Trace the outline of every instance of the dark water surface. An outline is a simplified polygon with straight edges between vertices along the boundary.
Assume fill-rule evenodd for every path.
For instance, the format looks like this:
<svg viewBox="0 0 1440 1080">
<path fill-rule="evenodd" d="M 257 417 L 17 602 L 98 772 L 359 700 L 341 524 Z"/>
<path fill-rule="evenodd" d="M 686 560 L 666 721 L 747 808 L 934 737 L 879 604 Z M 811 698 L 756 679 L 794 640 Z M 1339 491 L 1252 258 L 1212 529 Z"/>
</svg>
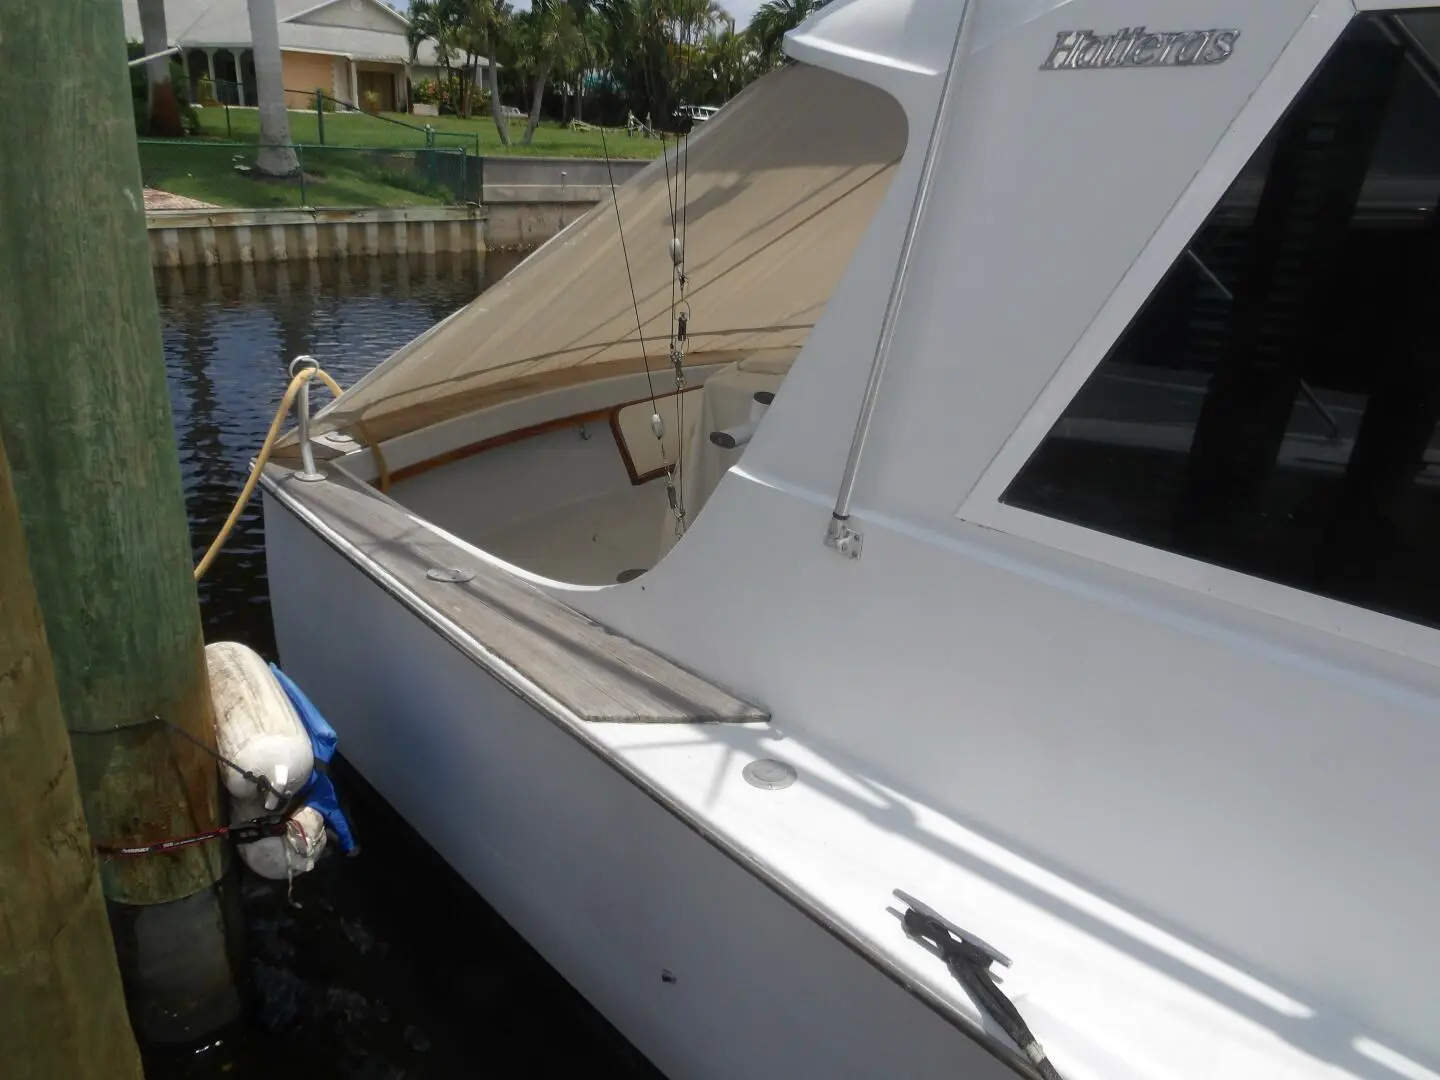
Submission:
<svg viewBox="0 0 1440 1080">
<path fill-rule="evenodd" d="M 247 1026 L 203 1051 L 148 1057 L 149 1080 L 196 1078 L 394 1080 L 427 1077 L 659 1077 L 658 1073 L 559 977 L 342 762 L 335 773 L 363 850 L 354 858 L 329 857 L 295 884 L 292 906 L 282 886 L 242 877 L 251 1012 Z M 494 253 L 486 257 L 398 257 L 331 263 L 188 269 L 156 273 L 167 368 L 196 559 L 230 511 L 288 380 L 286 366 L 295 355 L 310 353 L 344 386 L 508 272 L 522 256 Z M 263 528 L 258 496 L 200 588 L 207 641 L 239 640 L 274 658 L 263 550 Z"/>
</svg>

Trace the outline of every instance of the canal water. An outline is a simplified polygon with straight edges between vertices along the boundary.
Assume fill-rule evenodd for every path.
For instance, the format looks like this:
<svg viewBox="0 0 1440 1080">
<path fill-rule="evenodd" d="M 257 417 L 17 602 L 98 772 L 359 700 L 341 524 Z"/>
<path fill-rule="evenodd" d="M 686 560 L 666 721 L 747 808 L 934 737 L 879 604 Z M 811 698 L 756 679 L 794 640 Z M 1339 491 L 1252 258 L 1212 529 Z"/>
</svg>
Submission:
<svg viewBox="0 0 1440 1080">
<path fill-rule="evenodd" d="M 362 847 L 355 858 L 328 857 L 287 896 L 284 886 L 241 877 L 238 883 L 245 911 L 247 1024 L 205 1048 L 147 1056 L 148 1079 L 385 1080 L 432 1078 L 589 1076 L 658 1079 L 660 1075 L 532 950 L 343 762 L 335 773 Z M 473 298 L 519 263 L 519 254 L 379 258 L 336 262 L 200 268 L 156 272 L 169 386 L 196 560 L 225 521 L 288 381 L 287 364 L 296 355 L 311 354 L 344 386 L 405 343 Z M 199 589 L 207 641 L 241 640 L 274 660 L 259 501 L 257 497 Z"/>
</svg>

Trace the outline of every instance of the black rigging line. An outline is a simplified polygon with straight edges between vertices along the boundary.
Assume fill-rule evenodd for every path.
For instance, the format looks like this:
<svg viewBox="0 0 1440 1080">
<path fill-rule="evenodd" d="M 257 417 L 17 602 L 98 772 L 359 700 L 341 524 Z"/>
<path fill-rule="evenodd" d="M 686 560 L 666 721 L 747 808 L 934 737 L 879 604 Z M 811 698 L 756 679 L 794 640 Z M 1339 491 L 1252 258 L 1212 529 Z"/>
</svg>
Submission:
<svg viewBox="0 0 1440 1080">
<path fill-rule="evenodd" d="M 676 186 L 681 218 L 679 245 L 679 259 L 672 277 L 672 324 L 676 318 L 675 289 L 678 279 L 680 303 L 682 307 L 689 307 L 685 297 L 687 278 L 686 268 L 688 261 L 687 241 L 688 207 L 688 146 L 691 132 L 687 131 L 681 135 L 680 145 L 677 149 L 677 170 Z M 685 395 L 682 391 L 677 397 L 677 423 L 681 442 L 677 451 L 677 471 L 683 486 L 684 462 L 684 401 Z M 684 340 L 688 315 L 682 312 L 678 315 L 681 320 L 679 334 L 674 346 L 677 351 L 677 382 L 682 375 Z"/>
<path fill-rule="evenodd" d="M 677 145 L 677 170 L 675 176 L 676 189 L 672 190 L 668 153 L 664 147 L 662 138 L 662 155 L 666 176 L 666 184 L 672 236 L 671 249 L 669 253 L 672 263 L 670 315 L 670 335 L 672 351 L 675 346 L 676 327 L 675 323 L 676 307 L 676 275 L 683 260 L 683 247 L 678 253 L 674 247 L 678 243 L 676 199 L 679 185 L 678 158 L 678 141 Z"/>
<path fill-rule="evenodd" d="M 604 126 L 600 130 L 611 196 L 617 220 L 617 224 L 637 326 L 637 333 L 640 343 L 652 408 L 655 408 L 656 396 L 648 358 L 636 291 L 623 229 L 623 223 L 619 207 Z"/>
<path fill-rule="evenodd" d="M 687 131 L 683 136 L 683 143 L 681 155 L 681 163 L 683 179 L 683 193 L 681 197 L 681 249 L 684 254 L 688 236 L 688 149 L 691 133 Z M 682 300 L 684 290 L 685 278 L 684 269 L 682 264 Z"/>
</svg>

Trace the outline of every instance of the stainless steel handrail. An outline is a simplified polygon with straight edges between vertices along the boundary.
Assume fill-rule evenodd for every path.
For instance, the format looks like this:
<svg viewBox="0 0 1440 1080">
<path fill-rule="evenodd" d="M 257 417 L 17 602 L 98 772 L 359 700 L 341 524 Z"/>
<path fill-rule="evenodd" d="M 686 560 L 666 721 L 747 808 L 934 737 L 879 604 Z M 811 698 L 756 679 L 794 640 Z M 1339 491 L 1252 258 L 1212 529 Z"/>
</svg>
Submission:
<svg viewBox="0 0 1440 1080">
<path fill-rule="evenodd" d="M 948 63 L 915 199 L 910 214 L 875 353 L 831 520 L 825 538 L 826 545 L 851 558 L 858 558 L 862 548 L 862 537 L 848 527 L 851 501 L 896 331 L 920 223 L 928 204 L 950 114 L 959 60 L 963 52 L 972 13 L 980 0 L 965 0 Z"/>
<path fill-rule="evenodd" d="M 310 435 L 310 378 L 300 385 L 296 400 L 297 432 L 302 464 L 301 470 L 293 474 L 297 480 L 310 481 L 324 480 L 324 475 L 317 470 Z M 295 358 L 289 366 L 289 373 L 292 379 L 302 370 L 308 367 L 319 370 L 319 363 L 313 356 L 302 355 Z"/>
</svg>

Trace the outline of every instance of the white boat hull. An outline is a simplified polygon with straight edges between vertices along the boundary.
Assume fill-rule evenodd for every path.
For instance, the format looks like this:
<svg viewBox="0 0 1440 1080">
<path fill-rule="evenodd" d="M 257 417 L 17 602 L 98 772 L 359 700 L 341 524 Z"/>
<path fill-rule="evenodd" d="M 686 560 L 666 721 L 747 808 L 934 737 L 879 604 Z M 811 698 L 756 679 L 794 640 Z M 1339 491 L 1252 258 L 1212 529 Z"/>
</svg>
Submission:
<svg viewBox="0 0 1440 1080">
<path fill-rule="evenodd" d="M 574 986 L 661 1070 L 674 1079 L 750 1077 L 1013 1077 L 1011 1069 L 689 826 L 591 748 L 501 684 L 267 494 L 266 529 L 273 616 L 283 664 L 338 729 L 346 756 L 397 811 Z"/>
</svg>

